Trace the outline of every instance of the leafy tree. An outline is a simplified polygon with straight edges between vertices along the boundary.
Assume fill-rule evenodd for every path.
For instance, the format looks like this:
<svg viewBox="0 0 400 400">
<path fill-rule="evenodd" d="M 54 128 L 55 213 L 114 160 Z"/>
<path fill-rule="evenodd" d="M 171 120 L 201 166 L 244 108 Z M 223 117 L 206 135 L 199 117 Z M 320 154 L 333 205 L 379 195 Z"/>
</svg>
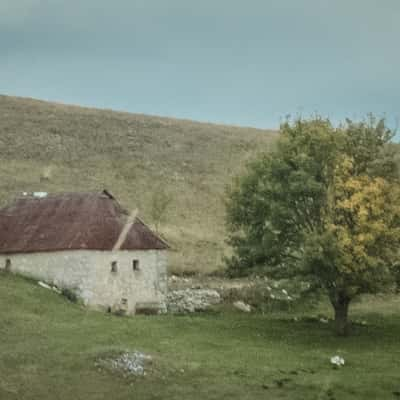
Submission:
<svg viewBox="0 0 400 400">
<path fill-rule="evenodd" d="M 151 216 L 155 226 L 156 231 L 159 232 L 160 225 L 165 221 L 167 210 L 172 200 L 171 196 L 167 193 L 165 189 L 161 187 L 156 190 L 153 194 L 151 199 L 150 210 Z"/>
<path fill-rule="evenodd" d="M 336 330 L 340 334 L 348 334 L 348 310 L 351 300 L 362 293 L 375 293 L 388 287 L 394 280 L 394 271 L 399 259 L 398 250 L 400 242 L 400 188 L 394 148 L 388 145 L 394 133 L 386 127 L 383 120 L 376 120 L 371 116 L 365 121 L 356 123 L 349 120 L 336 129 L 328 120 L 317 118 L 307 120 L 299 119 L 293 122 L 288 121 L 283 124 L 275 151 L 264 155 L 250 164 L 246 175 L 237 179 L 229 190 L 227 205 L 227 219 L 229 231 L 229 242 L 233 248 L 233 255 L 229 262 L 229 269 L 232 274 L 247 274 L 260 269 L 275 277 L 306 277 L 315 288 L 322 288 L 327 294 L 334 309 Z"/>
</svg>

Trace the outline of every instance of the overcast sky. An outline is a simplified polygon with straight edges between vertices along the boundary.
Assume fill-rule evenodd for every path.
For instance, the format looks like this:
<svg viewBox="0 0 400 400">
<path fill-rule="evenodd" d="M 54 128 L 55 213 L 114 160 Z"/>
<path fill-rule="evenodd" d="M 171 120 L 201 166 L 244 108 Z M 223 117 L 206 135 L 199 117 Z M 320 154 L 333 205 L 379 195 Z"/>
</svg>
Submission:
<svg viewBox="0 0 400 400">
<path fill-rule="evenodd" d="M 400 116 L 400 0 L 127 0 L 0 0 L 0 93 L 136 112 L 242 125 L 274 128 L 285 115 L 317 112 L 336 120 L 346 117 L 359 118 L 369 112 L 387 115 L 391 124 Z"/>
</svg>

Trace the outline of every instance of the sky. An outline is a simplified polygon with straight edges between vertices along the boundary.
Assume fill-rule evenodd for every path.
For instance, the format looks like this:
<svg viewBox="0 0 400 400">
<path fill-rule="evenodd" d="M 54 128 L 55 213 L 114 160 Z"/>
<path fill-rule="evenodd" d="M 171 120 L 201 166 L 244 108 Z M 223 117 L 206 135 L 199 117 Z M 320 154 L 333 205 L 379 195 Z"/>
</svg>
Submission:
<svg viewBox="0 0 400 400">
<path fill-rule="evenodd" d="M 386 117 L 389 124 L 396 124 L 400 116 L 400 0 L 123 0 L 0 0 L 0 93 L 125 111 L 263 128 L 276 128 L 287 115 L 304 116 L 316 113 L 340 122 L 343 118 L 360 119 L 370 112 Z"/>
</svg>

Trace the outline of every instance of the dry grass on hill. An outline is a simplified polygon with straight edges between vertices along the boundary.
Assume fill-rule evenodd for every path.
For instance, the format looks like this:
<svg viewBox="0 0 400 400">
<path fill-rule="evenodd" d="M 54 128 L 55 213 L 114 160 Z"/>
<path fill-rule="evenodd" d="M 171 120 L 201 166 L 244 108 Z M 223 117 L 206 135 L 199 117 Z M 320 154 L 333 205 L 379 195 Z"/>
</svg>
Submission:
<svg viewBox="0 0 400 400">
<path fill-rule="evenodd" d="M 273 143 L 276 132 L 212 124 L 64 105 L 23 98 L 0 96 L 0 204 L 4 205 L 22 191 L 96 191 L 107 187 L 128 210 L 138 206 L 141 215 L 150 225 L 155 222 L 151 210 L 155 194 L 161 191 L 171 198 L 164 221 L 160 226 L 160 230 L 176 251 L 171 252 L 171 269 L 176 272 L 185 271 L 209 272 L 222 267 L 222 257 L 225 251 L 224 209 L 223 202 L 225 185 L 244 168 L 246 161 L 261 151 L 267 151 Z"/>
</svg>

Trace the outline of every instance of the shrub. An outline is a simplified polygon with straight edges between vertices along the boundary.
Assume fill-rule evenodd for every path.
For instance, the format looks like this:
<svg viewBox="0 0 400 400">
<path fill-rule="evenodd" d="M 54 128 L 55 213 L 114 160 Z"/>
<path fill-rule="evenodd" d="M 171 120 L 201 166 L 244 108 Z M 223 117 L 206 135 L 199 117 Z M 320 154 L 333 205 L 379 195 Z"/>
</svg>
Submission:
<svg viewBox="0 0 400 400">
<path fill-rule="evenodd" d="M 77 303 L 78 301 L 78 297 L 76 293 L 71 289 L 67 288 L 63 288 L 61 292 L 61 294 L 67 298 L 70 301 L 74 303 Z"/>
</svg>

